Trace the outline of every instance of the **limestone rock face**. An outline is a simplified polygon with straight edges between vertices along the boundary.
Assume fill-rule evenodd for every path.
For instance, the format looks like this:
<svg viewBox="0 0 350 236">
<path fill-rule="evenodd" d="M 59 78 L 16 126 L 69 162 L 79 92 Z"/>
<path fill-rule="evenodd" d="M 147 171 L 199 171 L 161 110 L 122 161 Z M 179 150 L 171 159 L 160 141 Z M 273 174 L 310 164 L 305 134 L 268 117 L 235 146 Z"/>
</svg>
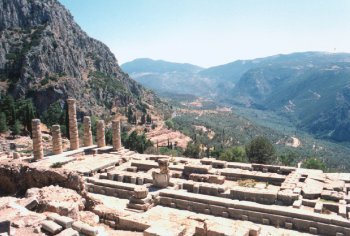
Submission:
<svg viewBox="0 0 350 236">
<path fill-rule="evenodd" d="M 62 105 L 68 96 L 79 100 L 79 110 L 84 113 L 103 112 L 114 106 L 124 105 L 130 102 L 140 102 L 139 98 L 153 99 L 154 95 L 146 91 L 126 74 L 120 68 L 115 57 L 108 47 L 99 41 L 89 37 L 74 20 L 72 16 L 58 0 L 0 0 L 0 80 L 6 82 L 5 85 L 1 85 L 0 90 L 6 90 L 16 97 L 32 97 L 39 113 L 44 112 L 50 104 L 59 101 Z"/>
</svg>

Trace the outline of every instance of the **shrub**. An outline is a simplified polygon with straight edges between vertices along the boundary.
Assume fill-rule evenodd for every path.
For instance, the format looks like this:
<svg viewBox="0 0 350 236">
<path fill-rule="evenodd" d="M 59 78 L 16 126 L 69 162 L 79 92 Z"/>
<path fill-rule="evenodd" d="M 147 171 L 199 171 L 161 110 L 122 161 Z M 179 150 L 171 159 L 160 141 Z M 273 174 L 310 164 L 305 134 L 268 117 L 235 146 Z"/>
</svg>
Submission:
<svg viewBox="0 0 350 236">
<path fill-rule="evenodd" d="M 276 159 L 275 153 L 275 149 L 272 144 L 267 138 L 260 136 L 251 141 L 250 143 L 245 146 L 245 150 L 249 161 L 252 163 L 266 164 L 270 164 L 274 162 Z"/>
</svg>

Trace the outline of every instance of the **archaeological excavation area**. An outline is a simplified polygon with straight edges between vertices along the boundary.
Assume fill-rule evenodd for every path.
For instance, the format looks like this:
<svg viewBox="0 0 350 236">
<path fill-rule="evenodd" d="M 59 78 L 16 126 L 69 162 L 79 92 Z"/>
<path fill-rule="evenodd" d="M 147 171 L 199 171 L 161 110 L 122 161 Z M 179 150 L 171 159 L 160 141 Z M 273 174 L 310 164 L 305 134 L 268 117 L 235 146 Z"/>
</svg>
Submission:
<svg viewBox="0 0 350 236">
<path fill-rule="evenodd" d="M 52 156 L 44 156 L 42 142 L 40 120 L 36 119 L 32 121 L 33 133 L 33 155 L 29 157 L 0 158 L 0 187 L 3 197 L 0 198 L 0 234 L 8 231 L 12 235 L 117 235 L 240 235 L 326 235 L 343 236 L 350 235 L 350 173 L 325 173 L 321 171 L 290 167 L 220 161 L 212 158 L 196 159 L 158 155 L 140 154 L 123 148 L 121 143 L 120 120 L 112 121 L 113 145 L 107 147 L 104 134 L 105 124 L 102 120 L 97 123 L 96 146 L 93 142 L 90 117 L 84 117 L 84 137 L 79 137 L 78 131 L 75 99 L 68 99 L 69 115 L 70 150 L 63 153 L 60 126 L 52 126 Z"/>
</svg>

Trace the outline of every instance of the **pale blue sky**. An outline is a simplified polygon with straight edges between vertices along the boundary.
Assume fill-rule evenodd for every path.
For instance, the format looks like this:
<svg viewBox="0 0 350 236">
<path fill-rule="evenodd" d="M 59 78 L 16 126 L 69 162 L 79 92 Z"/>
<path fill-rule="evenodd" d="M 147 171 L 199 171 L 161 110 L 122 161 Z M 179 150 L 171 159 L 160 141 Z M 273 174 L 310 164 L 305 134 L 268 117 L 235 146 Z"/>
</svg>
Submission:
<svg viewBox="0 0 350 236">
<path fill-rule="evenodd" d="M 277 54 L 304 51 L 350 52 L 350 0 L 60 0 L 70 11 L 80 26 L 91 36 L 107 44 L 116 56 L 120 64 L 141 57 L 146 57 L 177 62 L 186 62 L 206 67 L 227 63 L 239 59 L 249 59 Z"/>
</svg>

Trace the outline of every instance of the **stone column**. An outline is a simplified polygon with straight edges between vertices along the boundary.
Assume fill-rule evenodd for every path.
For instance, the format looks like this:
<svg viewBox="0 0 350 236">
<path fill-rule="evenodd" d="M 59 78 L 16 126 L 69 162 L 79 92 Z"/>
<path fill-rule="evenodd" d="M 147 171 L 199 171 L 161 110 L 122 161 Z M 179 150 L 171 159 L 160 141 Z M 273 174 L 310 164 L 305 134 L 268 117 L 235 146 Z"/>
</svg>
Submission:
<svg viewBox="0 0 350 236">
<path fill-rule="evenodd" d="M 41 127 L 41 123 L 39 119 L 33 119 L 32 122 L 32 131 L 33 147 L 33 151 L 34 159 L 37 160 L 41 159 L 44 157 L 42 141 Z"/>
<path fill-rule="evenodd" d="M 52 140 L 53 148 L 52 150 L 55 155 L 60 154 L 63 152 L 62 147 L 62 142 L 60 126 L 58 125 L 53 125 L 52 128 Z"/>
<path fill-rule="evenodd" d="M 97 125 L 96 133 L 97 145 L 99 148 L 104 147 L 106 146 L 105 141 L 105 125 L 103 120 L 99 120 L 97 124 Z"/>
<path fill-rule="evenodd" d="M 113 142 L 113 150 L 116 151 L 120 150 L 122 146 L 121 143 L 121 138 L 120 125 L 120 121 L 118 120 L 113 120 L 112 122 L 112 126 Z"/>
<path fill-rule="evenodd" d="M 76 100 L 74 99 L 67 99 L 68 107 L 69 125 L 70 144 L 70 148 L 71 150 L 75 150 L 79 148 L 79 138 L 77 122 L 76 113 Z"/>
<path fill-rule="evenodd" d="M 89 116 L 85 116 L 84 119 L 84 147 L 93 145 L 93 141 L 91 127 L 91 118 Z"/>
</svg>

